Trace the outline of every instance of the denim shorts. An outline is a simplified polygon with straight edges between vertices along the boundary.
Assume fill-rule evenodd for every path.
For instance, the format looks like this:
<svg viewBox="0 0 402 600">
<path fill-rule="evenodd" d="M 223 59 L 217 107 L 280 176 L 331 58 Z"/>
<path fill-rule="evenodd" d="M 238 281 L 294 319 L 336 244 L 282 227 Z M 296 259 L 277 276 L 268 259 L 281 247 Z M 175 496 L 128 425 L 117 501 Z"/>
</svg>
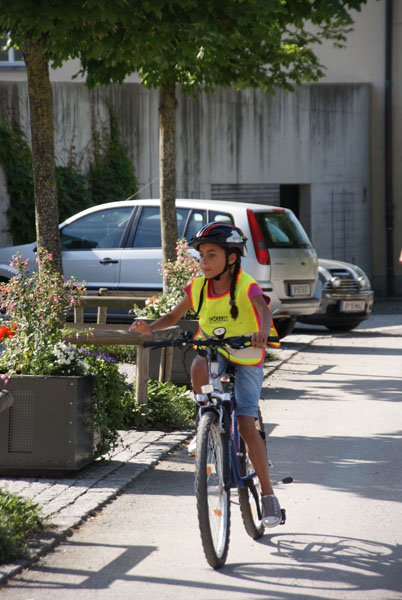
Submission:
<svg viewBox="0 0 402 600">
<path fill-rule="evenodd" d="M 236 416 L 250 416 L 258 419 L 258 408 L 263 379 L 263 366 L 253 366 L 241 365 L 234 363 L 229 363 L 234 366 L 235 374 L 234 390 L 236 401 L 236 408 L 235 410 Z M 220 370 L 223 374 L 229 362 L 222 354 L 218 354 L 218 359 Z"/>
</svg>

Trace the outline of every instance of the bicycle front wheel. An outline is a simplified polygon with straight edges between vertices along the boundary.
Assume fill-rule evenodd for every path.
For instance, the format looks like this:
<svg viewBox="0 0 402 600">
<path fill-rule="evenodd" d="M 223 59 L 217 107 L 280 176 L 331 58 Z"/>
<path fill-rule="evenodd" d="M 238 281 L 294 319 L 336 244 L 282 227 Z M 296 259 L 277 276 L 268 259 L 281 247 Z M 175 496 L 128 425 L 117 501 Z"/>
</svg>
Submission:
<svg viewBox="0 0 402 600">
<path fill-rule="evenodd" d="M 238 489 L 240 509 L 244 526 L 248 535 L 254 539 L 260 538 L 264 533 L 264 526 L 261 519 L 261 491 L 258 477 L 255 475 L 245 486 Z M 241 438 L 240 447 L 240 474 L 242 478 L 256 472 L 249 458 L 244 441 Z M 266 448 L 264 426 L 261 413 L 259 409 L 256 426 L 264 442 Z"/>
<path fill-rule="evenodd" d="M 197 429 L 197 444 L 195 474 L 195 491 L 197 502 L 198 518 L 202 543 L 207 562 L 215 569 L 220 568 L 226 561 L 229 546 L 230 526 L 230 487 L 225 485 L 225 478 L 228 474 L 229 460 L 229 450 L 223 434 L 219 430 L 218 416 L 213 412 L 206 412 L 202 416 Z"/>
</svg>

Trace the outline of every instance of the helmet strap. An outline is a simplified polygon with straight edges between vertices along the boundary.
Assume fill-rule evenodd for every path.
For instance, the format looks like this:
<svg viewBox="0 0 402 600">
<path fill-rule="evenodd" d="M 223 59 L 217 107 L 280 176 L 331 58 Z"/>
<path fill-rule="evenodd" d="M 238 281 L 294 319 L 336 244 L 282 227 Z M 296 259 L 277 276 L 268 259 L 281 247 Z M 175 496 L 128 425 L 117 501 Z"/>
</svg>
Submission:
<svg viewBox="0 0 402 600">
<path fill-rule="evenodd" d="M 234 251 L 230 249 L 226 249 L 226 253 L 225 251 L 226 257 L 225 266 L 224 268 L 217 276 L 213 277 L 214 280 L 219 281 L 221 276 L 228 270 L 234 267 L 235 263 L 231 264 L 229 264 L 229 255 Z"/>
</svg>

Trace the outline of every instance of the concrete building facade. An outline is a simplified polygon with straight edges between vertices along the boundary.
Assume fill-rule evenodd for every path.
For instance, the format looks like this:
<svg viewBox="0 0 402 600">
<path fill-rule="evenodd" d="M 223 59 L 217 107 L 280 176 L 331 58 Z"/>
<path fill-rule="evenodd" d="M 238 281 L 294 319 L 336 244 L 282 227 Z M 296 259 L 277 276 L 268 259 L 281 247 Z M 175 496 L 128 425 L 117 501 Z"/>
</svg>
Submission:
<svg viewBox="0 0 402 600">
<path fill-rule="evenodd" d="M 398 165 L 402 134 L 399 116 L 402 99 L 402 86 L 397 76 L 402 58 L 401 45 L 402 6 L 400 2 L 369 0 L 361 12 L 355 14 L 355 30 L 349 36 L 346 50 L 333 49 L 332 45 L 324 44 L 316 50 L 327 70 L 325 77 L 317 84 L 302 86 L 293 93 L 277 92 L 273 98 L 253 89 L 242 92 L 224 89 L 192 99 L 180 95 L 177 116 L 177 196 L 184 197 L 250 199 L 285 205 L 295 210 L 309 234 L 320 256 L 355 262 L 367 271 L 378 294 L 385 295 L 391 290 L 402 296 L 402 265 L 397 264 L 402 244 L 402 216 Z M 133 75 L 121 86 L 100 87 L 90 92 L 79 79 L 71 83 L 71 75 L 77 71 L 77 64 L 69 63 L 64 68 L 50 72 L 53 81 L 56 155 L 58 164 L 65 164 L 73 145 L 84 170 L 86 166 L 94 130 L 107 126 L 110 106 L 115 108 L 120 117 L 123 137 L 136 171 L 141 197 L 158 197 L 158 92 L 145 90 Z M 0 116 L 7 116 L 11 111 L 29 137 L 29 113 L 25 71 L 22 64 L 11 66 L 0 65 Z M 386 174 L 390 172 L 385 160 L 385 148 L 389 141 L 385 128 L 386 89 L 392 90 L 392 189 L 385 199 Z M 391 33 L 392 43 L 392 82 L 386 79 L 385 62 L 387 43 Z M 392 266 L 389 257 L 390 237 L 392 249 Z M 3 236 L 0 240 L 1 246 L 9 243 Z M 6 202 L 4 191 L 0 209 Z M 390 19 L 390 4 L 394 8 Z M 387 18 L 391 26 L 387 33 Z"/>
</svg>

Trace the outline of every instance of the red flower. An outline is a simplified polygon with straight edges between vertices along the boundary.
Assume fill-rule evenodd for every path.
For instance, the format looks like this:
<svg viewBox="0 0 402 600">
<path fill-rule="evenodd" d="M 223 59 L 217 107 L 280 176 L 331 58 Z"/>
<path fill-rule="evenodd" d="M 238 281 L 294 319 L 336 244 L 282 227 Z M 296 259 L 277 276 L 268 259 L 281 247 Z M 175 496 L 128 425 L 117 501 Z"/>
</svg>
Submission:
<svg viewBox="0 0 402 600">
<path fill-rule="evenodd" d="M 0 340 L 8 338 L 14 337 L 17 326 L 15 323 L 11 323 L 9 328 L 4 325 L 3 324 L 0 328 Z"/>
</svg>

